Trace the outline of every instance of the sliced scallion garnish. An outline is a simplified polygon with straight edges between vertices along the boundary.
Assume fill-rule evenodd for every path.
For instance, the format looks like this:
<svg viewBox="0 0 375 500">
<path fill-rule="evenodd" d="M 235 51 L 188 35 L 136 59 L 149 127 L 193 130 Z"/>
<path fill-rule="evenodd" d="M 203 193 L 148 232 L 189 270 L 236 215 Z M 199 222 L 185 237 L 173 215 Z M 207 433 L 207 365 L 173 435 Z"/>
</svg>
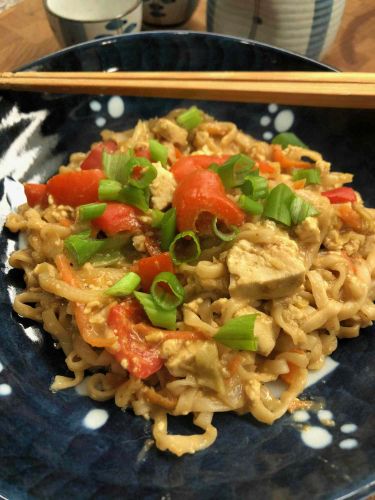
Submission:
<svg viewBox="0 0 375 500">
<path fill-rule="evenodd" d="M 116 180 L 110 179 L 101 179 L 99 185 L 98 194 L 99 200 L 104 201 L 118 201 L 119 199 L 120 193 L 122 189 L 122 184 Z"/>
<path fill-rule="evenodd" d="M 140 285 L 141 279 L 139 275 L 133 272 L 129 272 L 112 286 L 105 291 L 105 294 L 110 296 L 119 297 L 127 296 L 133 293 L 135 289 Z"/>
<path fill-rule="evenodd" d="M 170 272 L 161 272 L 153 280 L 150 291 L 153 298 L 156 304 L 163 309 L 168 310 L 174 309 L 183 303 L 185 295 L 184 288 L 174 274 Z"/>
<path fill-rule="evenodd" d="M 252 199 L 245 195 L 241 195 L 237 203 L 240 208 L 247 213 L 254 215 L 261 215 L 263 211 L 263 207 L 262 203 L 259 202 Z"/>
<path fill-rule="evenodd" d="M 159 161 L 164 167 L 167 163 L 168 157 L 168 148 L 156 140 L 152 139 L 149 142 L 149 148 L 152 161 L 158 162 L 156 161 Z"/>
<path fill-rule="evenodd" d="M 174 330 L 176 327 L 177 309 L 166 310 L 157 305 L 153 298 L 151 294 L 135 291 L 134 295 L 141 304 L 152 325 L 170 330 Z"/>
<path fill-rule="evenodd" d="M 201 254 L 201 250 L 200 243 L 198 238 L 193 231 L 185 231 L 176 235 L 169 247 L 169 251 L 171 256 L 174 263 L 178 265 L 179 264 L 192 262 L 197 260 Z"/>
<path fill-rule="evenodd" d="M 218 218 L 213 216 L 212 221 L 212 228 L 213 232 L 220 240 L 225 241 L 231 241 L 235 238 L 239 231 L 238 227 L 233 225 L 229 226 L 230 231 L 232 232 L 225 232 L 221 231 L 218 227 Z"/>
<path fill-rule="evenodd" d="M 215 170 L 221 178 L 225 188 L 230 189 L 234 187 L 241 186 L 248 175 L 251 174 L 255 163 L 251 158 L 243 154 L 238 154 L 232 156 L 222 165 L 215 169 Z"/>
<path fill-rule="evenodd" d="M 314 216 L 319 215 L 318 209 L 317 211 L 314 206 L 310 204 L 301 198 L 296 196 L 293 200 L 291 204 L 290 209 L 291 219 L 293 224 L 299 224 L 305 219 L 310 216 Z"/>
<path fill-rule="evenodd" d="M 89 204 L 81 205 L 78 210 L 78 217 L 80 221 L 88 221 L 96 218 L 101 216 L 104 212 L 106 208 L 107 204 L 105 203 L 91 203 Z"/>
<path fill-rule="evenodd" d="M 118 200 L 135 207 L 139 208 L 142 212 L 147 212 L 149 208 L 148 194 L 147 190 L 142 189 L 129 185 L 122 188 L 118 196 Z"/>
<path fill-rule="evenodd" d="M 172 208 L 165 212 L 160 224 L 161 234 L 161 249 L 167 252 L 176 234 L 176 208 Z"/>
<path fill-rule="evenodd" d="M 294 192 L 284 183 L 280 183 L 271 190 L 266 200 L 263 211 L 263 216 L 271 219 L 277 222 L 280 222 L 288 226 L 290 226 L 292 222 L 290 211 L 290 207 L 293 200 L 295 196 Z"/>
<path fill-rule="evenodd" d="M 100 251 L 103 247 L 103 240 L 98 240 L 92 239 L 80 236 L 79 234 L 74 234 L 65 239 L 64 245 L 70 256 L 79 266 L 83 265 L 86 262 L 94 255 Z"/>
<path fill-rule="evenodd" d="M 122 152 L 114 153 L 109 153 L 104 150 L 103 153 L 103 161 L 104 171 L 108 179 L 115 180 L 123 184 L 127 182 L 129 175 L 129 169 L 127 165 L 129 160 L 131 156 L 131 152 L 126 153 Z"/>
<path fill-rule="evenodd" d="M 141 189 L 145 188 L 150 185 L 157 175 L 157 170 L 147 158 L 141 157 L 134 157 L 130 158 L 127 164 L 127 168 L 129 169 L 129 173 L 128 184 L 134 187 Z"/>
<path fill-rule="evenodd" d="M 161 224 L 165 214 L 160 210 L 156 209 L 152 209 L 151 212 L 151 227 L 156 228 L 160 228 L 161 226 Z"/>
<path fill-rule="evenodd" d="M 272 141 L 272 144 L 279 144 L 284 149 L 289 145 L 298 146 L 308 150 L 308 146 L 301 141 L 294 133 L 290 132 L 284 132 L 275 136 Z"/>
<path fill-rule="evenodd" d="M 263 199 L 267 197 L 268 193 L 268 181 L 265 177 L 261 176 L 252 175 L 248 175 L 244 180 L 243 184 L 241 185 L 241 189 L 244 194 L 255 200 Z"/>
<path fill-rule="evenodd" d="M 90 258 L 89 260 L 93 267 L 103 267 L 112 266 L 116 264 L 123 259 L 123 254 L 118 250 L 109 250 L 108 252 L 104 252 L 102 247 L 99 253 L 97 253 Z"/>
<path fill-rule="evenodd" d="M 306 180 L 306 185 L 320 184 L 320 170 L 316 168 L 309 168 L 307 169 L 295 169 L 292 174 L 292 181 L 296 181 L 304 179 Z"/>
<path fill-rule="evenodd" d="M 250 314 L 237 317 L 230 320 L 217 331 L 213 338 L 218 342 L 232 349 L 241 350 L 256 351 L 258 343 L 257 339 L 254 334 L 254 328 L 257 314 Z"/>
<path fill-rule="evenodd" d="M 176 119 L 177 124 L 189 131 L 197 127 L 202 121 L 202 113 L 196 106 L 192 106 L 191 108 L 179 115 Z"/>
</svg>

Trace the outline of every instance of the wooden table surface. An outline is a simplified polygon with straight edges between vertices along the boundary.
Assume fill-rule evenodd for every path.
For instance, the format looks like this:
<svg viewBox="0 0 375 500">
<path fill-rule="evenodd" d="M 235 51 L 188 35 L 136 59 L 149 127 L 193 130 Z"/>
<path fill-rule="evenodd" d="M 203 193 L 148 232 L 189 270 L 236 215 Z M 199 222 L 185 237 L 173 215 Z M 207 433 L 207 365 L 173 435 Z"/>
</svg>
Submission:
<svg viewBox="0 0 375 500">
<path fill-rule="evenodd" d="M 23 0 L 22 2 L 0 14 L 0 71 L 8 71 L 55 51 L 60 48 L 49 26 L 42 5 L 42 0 Z M 347 0 L 341 27 L 333 45 L 323 61 L 344 71 L 364 71 L 375 72 L 375 0 Z M 205 30 L 205 12 L 206 0 L 200 0 L 200 4 L 189 22 L 181 28 L 200 31 Z"/>
</svg>

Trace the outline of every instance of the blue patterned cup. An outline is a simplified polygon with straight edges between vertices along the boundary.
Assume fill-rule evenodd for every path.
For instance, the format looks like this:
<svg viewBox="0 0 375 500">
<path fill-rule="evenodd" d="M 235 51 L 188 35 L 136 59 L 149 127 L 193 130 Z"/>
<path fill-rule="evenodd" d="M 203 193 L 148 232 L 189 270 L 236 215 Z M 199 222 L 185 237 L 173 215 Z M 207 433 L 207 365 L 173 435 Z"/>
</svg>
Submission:
<svg viewBox="0 0 375 500">
<path fill-rule="evenodd" d="M 147 25 L 154 26 L 177 26 L 186 22 L 191 16 L 197 6 L 198 0 L 143 0 L 143 20 Z"/>
<path fill-rule="evenodd" d="M 141 30 L 142 20 L 142 0 L 44 0 L 44 4 L 50 26 L 61 45 L 68 46 L 83 42 L 89 40 L 119 34 L 137 32 Z"/>
<path fill-rule="evenodd" d="M 224 0 L 208 0 L 207 11 L 207 31 L 238 36 L 252 39 L 296 52 L 318 59 L 324 55 L 333 41 L 339 27 L 345 5 L 345 0 Z"/>
</svg>

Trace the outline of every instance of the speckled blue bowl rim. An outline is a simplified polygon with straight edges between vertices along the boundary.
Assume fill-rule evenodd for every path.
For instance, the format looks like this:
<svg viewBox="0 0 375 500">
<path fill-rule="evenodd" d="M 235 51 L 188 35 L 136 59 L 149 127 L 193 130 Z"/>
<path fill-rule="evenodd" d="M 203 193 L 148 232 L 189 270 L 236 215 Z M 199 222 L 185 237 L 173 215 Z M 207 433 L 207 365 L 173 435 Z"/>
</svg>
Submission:
<svg viewBox="0 0 375 500">
<path fill-rule="evenodd" d="M 256 46 L 273 51 L 296 57 L 303 61 L 308 62 L 322 68 L 322 70 L 331 71 L 339 71 L 339 69 L 295 52 L 251 39 L 202 31 L 186 30 L 155 30 L 151 31 L 146 31 L 130 34 L 114 35 L 84 42 L 67 47 L 61 49 L 36 60 L 30 63 L 24 64 L 14 71 L 24 71 L 31 70 L 35 65 L 42 64 L 57 56 L 62 55 L 81 48 L 86 48 L 103 42 L 114 42 L 118 39 L 129 38 L 135 38 L 147 36 L 155 37 L 166 35 L 182 36 L 192 34 L 204 37 L 230 40 Z"/>
</svg>

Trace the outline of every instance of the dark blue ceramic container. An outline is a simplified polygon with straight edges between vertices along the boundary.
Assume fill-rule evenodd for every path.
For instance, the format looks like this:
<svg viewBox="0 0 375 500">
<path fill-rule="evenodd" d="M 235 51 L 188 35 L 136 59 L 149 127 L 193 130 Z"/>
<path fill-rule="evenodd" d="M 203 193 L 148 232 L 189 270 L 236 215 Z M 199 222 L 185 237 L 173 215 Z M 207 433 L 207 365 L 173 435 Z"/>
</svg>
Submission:
<svg viewBox="0 0 375 500">
<path fill-rule="evenodd" d="M 270 428 L 247 416 L 240 417 L 233 414 L 216 415 L 214 421 L 220 434 L 212 447 L 196 455 L 179 458 L 152 448 L 143 458 L 139 455 L 150 434 L 150 424 L 128 411 L 122 412 L 110 402 L 101 404 L 79 395 L 73 390 L 52 394 L 48 387 L 54 375 L 67 373 L 61 351 L 56 351 L 50 338 L 36 325 L 12 313 L 11 299 L 22 284 L 21 274 L 9 268 L 5 260 L 16 244 L 16 238 L 5 230 L 1 233 L 0 318 L 0 494 L 11 499 L 121 499 L 125 498 L 170 499 L 298 499 L 360 498 L 374 490 L 375 478 L 374 356 L 375 352 L 374 329 L 368 328 L 357 339 L 341 342 L 333 357 L 338 364 L 332 372 L 305 391 L 304 397 L 323 399 L 336 424 L 331 427 L 324 426 L 315 412 L 309 412 L 309 423 L 319 429 L 326 441 L 320 449 L 308 447 L 301 438 L 301 430 L 287 414 Z M 0 96 L 0 174 L 18 180 L 45 180 L 75 151 L 87 151 L 103 127 L 120 130 L 134 126 L 137 120 L 162 115 L 177 106 L 186 105 L 186 101 L 154 99 L 54 95 L 5 92 Z M 209 34 L 165 32 L 130 35 L 96 41 L 71 48 L 41 60 L 26 68 L 39 71 L 194 70 L 323 70 L 327 68 L 301 57 L 253 42 Z M 291 130 L 312 148 L 321 151 L 337 170 L 356 173 L 354 186 L 362 192 L 366 204 L 374 206 L 375 112 L 362 110 L 295 108 L 274 105 L 249 105 L 218 102 L 200 102 L 198 106 L 219 119 L 234 121 L 242 129 L 258 138 L 270 139 L 277 131 Z M 19 203 L 19 185 L 8 178 L 1 185 L 1 216 Z M 189 418 L 171 419 L 171 429 L 176 432 L 189 433 L 192 429 Z M 89 412 L 96 425 L 103 424 L 93 431 L 84 419 Z"/>
</svg>

